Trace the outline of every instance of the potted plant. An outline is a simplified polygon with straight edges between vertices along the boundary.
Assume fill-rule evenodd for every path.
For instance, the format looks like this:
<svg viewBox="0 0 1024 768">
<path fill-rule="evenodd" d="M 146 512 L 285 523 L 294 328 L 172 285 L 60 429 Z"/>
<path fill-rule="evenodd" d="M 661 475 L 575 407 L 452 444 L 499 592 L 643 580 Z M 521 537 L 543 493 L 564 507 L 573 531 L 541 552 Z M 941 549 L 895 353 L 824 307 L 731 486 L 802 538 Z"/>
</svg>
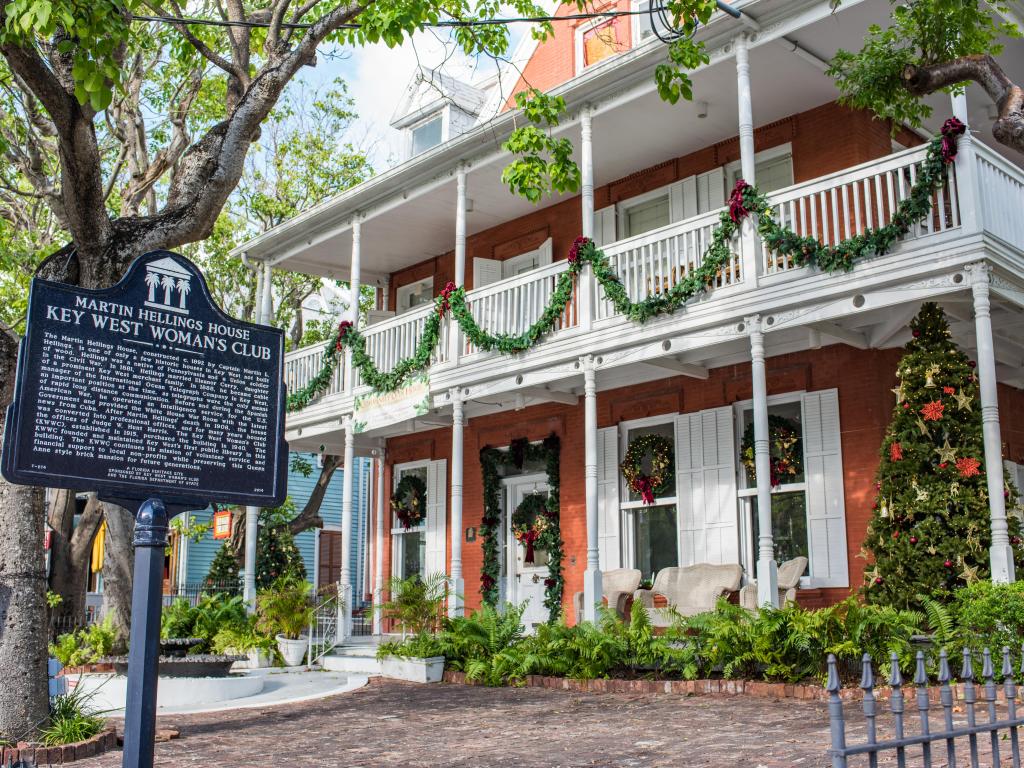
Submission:
<svg viewBox="0 0 1024 768">
<path fill-rule="evenodd" d="M 274 635 L 279 650 L 286 666 L 297 666 L 301 664 L 307 648 L 307 640 L 301 637 L 313 618 L 315 608 L 311 596 L 311 585 L 306 581 L 293 576 L 279 578 L 271 587 L 261 591 L 257 597 L 257 628 L 268 635 Z"/>
<path fill-rule="evenodd" d="M 398 624 L 405 639 L 400 643 L 385 643 L 380 646 L 377 653 L 383 676 L 415 682 L 437 682 L 441 680 L 444 668 L 444 656 L 438 654 L 439 648 L 433 633 L 439 627 L 444 606 L 449 594 L 447 576 L 442 572 L 422 578 L 414 576 L 407 579 L 393 578 L 388 583 L 389 599 L 379 607 L 384 617 Z"/>
<path fill-rule="evenodd" d="M 253 619 L 240 624 L 227 626 L 218 631 L 213 640 L 213 649 L 216 654 L 247 655 L 248 661 L 236 662 L 240 668 L 255 669 L 270 667 L 274 663 L 276 643 L 274 638 L 259 631 Z"/>
</svg>

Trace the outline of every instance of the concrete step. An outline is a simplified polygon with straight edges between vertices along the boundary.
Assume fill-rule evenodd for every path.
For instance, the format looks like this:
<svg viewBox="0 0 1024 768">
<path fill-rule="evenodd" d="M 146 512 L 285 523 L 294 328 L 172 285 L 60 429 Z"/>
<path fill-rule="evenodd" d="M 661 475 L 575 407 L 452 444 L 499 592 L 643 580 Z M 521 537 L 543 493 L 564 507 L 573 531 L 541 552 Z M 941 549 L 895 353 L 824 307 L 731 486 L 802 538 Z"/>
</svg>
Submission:
<svg viewBox="0 0 1024 768">
<path fill-rule="evenodd" d="M 376 659 L 376 645 L 366 644 L 340 646 L 334 649 L 319 661 L 324 670 L 365 675 L 381 675 L 381 663 Z"/>
</svg>

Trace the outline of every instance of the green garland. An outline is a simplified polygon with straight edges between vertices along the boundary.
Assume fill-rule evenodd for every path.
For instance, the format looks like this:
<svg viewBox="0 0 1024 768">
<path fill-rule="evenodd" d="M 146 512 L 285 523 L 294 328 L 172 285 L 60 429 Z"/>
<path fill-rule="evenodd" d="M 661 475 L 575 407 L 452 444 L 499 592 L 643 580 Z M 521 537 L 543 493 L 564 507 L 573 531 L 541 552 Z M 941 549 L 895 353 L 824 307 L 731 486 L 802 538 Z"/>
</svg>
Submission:
<svg viewBox="0 0 1024 768">
<path fill-rule="evenodd" d="M 802 236 L 776 222 L 766 197 L 740 179 L 731 197 L 729 207 L 722 211 L 700 265 L 667 290 L 633 303 L 606 255 L 588 238 L 577 238 L 569 253 L 567 270 L 560 274 L 554 291 L 540 317 L 521 334 L 493 334 L 480 327 L 467 304 L 465 287 L 450 282 L 434 301 L 435 311 L 428 317 L 413 356 L 400 361 L 391 371 L 381 372 L 367 352 L 365 336 L 347 320 L 341 323 L 335 338 L 325 348 L 321 370 L 304 388 L 288 396 L 288 411 L 303 409 L 326 389 L 337 364 L 338 355 L 347 347 L 352 351 L 352 363 L 364 383 L 380 394 L 396 390 L 413 374 L 427 369 L 441 336 L 441 322 L 449 311 L 469 342 L 481 350 L 512 354 L 528 350 L 554 329 L 572 299 L 574 286 L 585 264 L 590 264 L 604 295 L 617 312 L 638 323 L 672 312 L 712 286 L 733 257 L 732 243 L 744 216 L 757 215 L 757 230 L 771 252 L 791 260 L 797 266 L 814 266 L 830 273 L 848 271 L 861 259 L 886 253 L 916 224 L 931 215 L 933 194 L 947 183 L 946 165 L 955 157 L 955 138 L 965 130 L 963 124 L 951 118 L 943 127 L 942 134 L 931 140 L 908 197 L 899 202 L 889 223 L 829 246 L 812 237 Z"/>
<path fill-rule="evenodd" d="M 546 499 L 547 523 L 533 545 L 548 553 L 548 576 L 545 580 L 545 607 L 549 610 L 549 621 L 557 621 L 561 614 L 564 585 L 562 566 L 564 555 L 560 527 L 560 441 L 556 434 L 552 434 L 537 445 L 523 439 L 513 441 L 513 447 L 506 450 L 485 446 L 480 452 L 484 491 L 484 509 L 479 532 L 482 541 L 483 561 L 481 568 L 481 593 L 485 603 L 496 607 L 499 597 L 500 560 L 498 547 L 499 529 L 501 525 L 501 468 L 507 466 L 522 467 L 527 461 L 544 461 L 549 489 Z"/>
<path fill-rule="evenodd" d="M 769 452 L 770 484 L 773 488 L 786 482 L 788 478 L 795 477 L 803 473 L 803 450 L 799 426 L 789 419 L 778 415 L 769 415 Z M 755 426 L 752 422 L 745 428 L 741 444 L 740 454 L 742 463 L 752 478 L 756 477 Z"/>
<path fill-rule="evenodd" d="M 674 452 L 672 444 L 663 436 L 651 432 L 634 438 L 628 445 L 620 470 L 630 489 L 639 494 L 645 504 L 654 504 L 657 496 L 662 495 L 674 484 L 673 456 Z M 644 457 L 651 455 L 651 471 L 649 475 L 643 473 L 642 465 Z"/>
</svg>

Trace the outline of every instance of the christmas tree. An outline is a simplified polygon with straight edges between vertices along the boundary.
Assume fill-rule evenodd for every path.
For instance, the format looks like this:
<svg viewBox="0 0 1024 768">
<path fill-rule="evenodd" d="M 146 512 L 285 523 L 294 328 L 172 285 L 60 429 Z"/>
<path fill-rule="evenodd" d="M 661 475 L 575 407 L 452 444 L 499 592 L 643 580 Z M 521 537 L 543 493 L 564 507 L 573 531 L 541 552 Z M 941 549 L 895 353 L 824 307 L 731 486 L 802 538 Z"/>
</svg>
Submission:
<svg viewBox="0 0 1024 768">
<path fill-rule="evenodd" d="M 868 559 L 863 591 L 868 601 L 902 607 L 918 607 L 922 596 L 945 601 L 956 588 L 989 577 L 990 522 L 978 381 L 974 363 L 954 344 L 943 310 L 935 303 L 925 303 L 911 325 L 912 337 L 897 368 L 896 405 L 881 450 L 881 462 L 876 483 L 877 495 L 862 554 Z M 1018 567 L 1021 559 L 1019 522 L 1010 518 L 1010 532 Z M 1008 509 L 1016 501 L 1016 491 L 1003 475 Z"/>
<path fill-rule="evenodd" d="M 269 587 L 280 578 L 288 576 L 303 581 L 306 577 L 305 565 L 287 523 L 294 515 L 294 506 L 289 498 L 281 507 L 261 510 L 259 531 L 256 548 L 256 589 L 264 589 Z"/>
<path fill-rule="evenodd" d="M 212 561 L 205 580 L 206 585 L 216 591 L 222 591 L 233 593 L 240 591 L 239 568 L 238 563 L 230 544 L 225 542 L 219 550 Z"/>
</svg>

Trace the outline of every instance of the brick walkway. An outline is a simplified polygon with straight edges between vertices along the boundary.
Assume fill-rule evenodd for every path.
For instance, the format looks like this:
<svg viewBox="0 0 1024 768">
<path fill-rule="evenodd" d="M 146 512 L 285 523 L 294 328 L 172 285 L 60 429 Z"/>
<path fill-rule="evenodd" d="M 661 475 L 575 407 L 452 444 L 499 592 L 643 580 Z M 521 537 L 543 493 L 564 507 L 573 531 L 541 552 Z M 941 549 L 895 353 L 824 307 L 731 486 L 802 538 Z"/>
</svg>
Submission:
<svg viewBox="0 0 1024 768">
<path fill-rule="evenodd" d="M 201 766 L 205 768 L 407 766 L 433 766 L 550 768 L 572 766 L 677 766 L 738 767 L 827 766 L 828 722 L 825 704 L 790 700 L 782 702 L 743 697 L 605 694 L 583 694 L 541 689 L 492 689 L 446 684 L 424 686 L 376 680 L 364 689 L 326 699 L 272 708 L 161 718 L 159 725 L 179 728 L 182 738 L 157 746 L 157 767 Z M 120 765 L 120 751 L 79 763 L 84 768 L 115 768 Z"/>
</svg>

